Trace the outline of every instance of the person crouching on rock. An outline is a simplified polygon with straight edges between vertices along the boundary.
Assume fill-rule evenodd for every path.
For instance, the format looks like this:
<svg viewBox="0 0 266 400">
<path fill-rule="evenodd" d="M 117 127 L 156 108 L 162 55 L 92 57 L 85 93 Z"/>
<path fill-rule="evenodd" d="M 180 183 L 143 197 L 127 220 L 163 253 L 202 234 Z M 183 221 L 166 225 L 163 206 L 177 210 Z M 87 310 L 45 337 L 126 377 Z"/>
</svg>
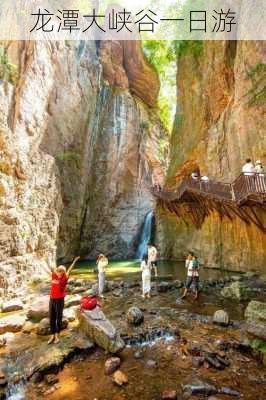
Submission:
<svg viewBox="0 0 266 400">
<path fill-rule="evenodd" d="M 62 265 L 49 271 L 52 280 L 51 284 L 50 297 L 49 307 L 50 329 L 52 335 L 47 344 L 55 343 L 55 344 L 59 342 L 59 334 L 61 330 L 63 315 L 64 304 L 64 300 L 66 293 L 66 288 L 70 272 L 74 267 L 76 263 L 80 257 L 76 257 L 73 261 L 71 265 L 68 270 Z"/>
<path fill-rule="evenodd" d="M 150 298 L 151 284 L 151 263 L 149 262 L 148 255 L 145 255 L 141 263 L 142 279 L 142 297 L 145 298 L 147 297 Z"/>
<path fill-rule="evenodd" d="M 100 254 L 97 259 L 96 263 L 98 268 L 98 289 L 99 297 L 103 298 L 104 297 L 103 294 L 105 286 L 105 278 L 106 268 L 108 265 L 108 259 L 105 255 L 101 254 Z"/>
</svg>

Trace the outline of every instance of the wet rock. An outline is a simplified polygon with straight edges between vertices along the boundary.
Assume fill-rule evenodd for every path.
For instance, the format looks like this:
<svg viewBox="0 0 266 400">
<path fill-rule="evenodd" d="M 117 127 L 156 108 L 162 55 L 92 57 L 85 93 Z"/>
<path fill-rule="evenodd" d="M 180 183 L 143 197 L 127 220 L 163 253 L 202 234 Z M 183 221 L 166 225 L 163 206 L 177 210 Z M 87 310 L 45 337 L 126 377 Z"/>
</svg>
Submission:
<svg viewBox="0 0 266 400">
<path fill-rule="evenodd" d="M 0 369 L 0 387 L 5 387 L 7 384 L 8 383 L 5 375 L 3 371 Z"/>
<path fill-rule="evenodd" d="M 218 392 L 218 389 L 213 385 L 206 382 L 199 381 L 197 382 L 185 385 L 182 386 L 183 392 L 191 396 L 192 395 L 203 395 L 208 396 L 219 393 Z"/>
<path fill-rule="evenodd" d="M 220 363 L 216 357 L 217 356 L 206 356 L 205 359 L 205 363 L 206 363 L 210 364 L 208 365 L 216 369 L 221 370 L 225 368 L 225 365 Z"/>
<path fill-rule="evenodd" d="M 219 325 L 224 326 L 228 326 L 229 324 L 229 316 L 227 312 L 223 310 L 218 310 L 214 313 L 213 318 L 213 323 Z"/>
<path fill-rule="evenodd" d="M 107 375 L 111 375 L 120 367 L 121 361 L 119 357 L 112 357 L 108 359 L 107 359 L 105 363 L 105 374 Z"/>
<path fill-rule="evenodd" d="M 134 354 L 134 358 L 137 359 L 142 359 L 144 357 L 144 353 L 141 351 L 136 351 Z"/>
<path fill-rule="evenodd" d="M 80 309 L 77 309 L 77 317 L 79 321 L 80 330 L 88 336 L 91 340 L 99 345 L 99 346 L 112 353 L 116 353 L 120 351 L 124 348 L 125 344 L 124 342 L 115 328 L 112 324 L 106 317 L 100 308 L 96 307 L 94 310 L 81 312 Z"/>
<path fill-rule="evenodd" d="M 163 391 L 161 398 L 163 400 L 173 400 L 177 399 L 177 392 L 175 390 L 167 389 Z"/>
<path fill-rule="evenodd" d="M 165 293 L 170 290 L 172 289 L 173 285 L 172 283 L 161 281 L 163 282 L 160 282 L 157 286 L 157 291 L 160 293 Z"/>
<path fill-rule="evenodd" d="M 68 321 L 68 322 L 72 322 L 75 321 L 76 317 L 76 311 L 77 307 L 73 307 L 65 309 L 64 310 L 63 314 L 64 316 Z"/>
<path fill-rule="evenodd" d="M 19 299 L 13 299 L 6 302 L 3 302 L 2 307 L 2 312 L 5 313 L 16 311 L 23 310 L 23 304 L 21 300 Z"/>
<path fill-rule="evenodd" d="M 119 386 L 122 386 L 128 383 L 128 378 L 121 370 L 117 370 L 113 375 L 113 379 L 114 383 L 115 383 Z"/>
<path fill-rule="evenodd" d="M 36 333 L 41 336 L 45 336 L 50 334 L 50 323 L 48 318 L 43 318 L 38 325 L 37 330 L 36 328 Z M 65 318 L 63 318 L 62 323 L 62 329 L 66 329 L 68 325 L 68 320 Z"/>
<path fill-rule="evenodd" d="M 251 301 L 248 305 L 245 311 L 246 325 L 246 329 L 247 333 L 258 338 L 263 340 L 266 341 L 266 303 L 261 302 L 257 301 Z"/>
<path fill-rule="evenodd" d="M 192 365 L 197 368 L 201 367 L 203 365 L 204 361 L 204 357 L 199 357 L 199 356 L 197 357 L 192 357 Z"/>
<path fill-rule="evenodd" d="M 122 296 L 123 292 L 122 289 L 114 289 L 112 293 L 114 297 L 118 297 Z"/>
<path fill-rule="evenodd" d="M 25 334 L 29 334 L 35 331 L 38 326 L 39 325 L 30 321 L 26 321 L 26 322 L 23 327 L 22 330 L 23 333 Z"/>
<path fill-rule="evenodd" d="M 238 392 L 229 388 L 225 387 L 224 387 L 219 390 L 220 395 L 221 394 L 224 394 L 228 396 L 239 397 L 241 396 L 241 393 Z"/>
<path fill-rule="evenodd" d="M 26 316 L 24 315 L 15 315 L 13 314 L 8 316 L 0 318 L 0 334 L 2 334 L 8 332 L 17 332 L 21 331 L 26 320 Z"/>
<path fill-rule="evenodd" d="M 252 290 L 248 287 L 243 282 L 237 281 L 235 282 L 234 282 L 230 285 L 223 288 L 221 292 L 221 295 L 226 298 L 229 298 L 240 301 L 244 300 L 248 300 L 252 294 Z"/>
<path fill-rule="evenodd" d="M 43 319 L 48 317 L 49 313 L 49 303 L 50 297 L 48 296 L 42 296 L 42 297 L 34 301 L 30 304 L 30 307 L 27 314 L 28 319 L 33 321 L 35 322 L 39 322 Z"/>
<path fill-rule="evenodd" d="M 173 283 L 173 286 L 177 289 L 179 289 L 183 287 L 183 282 L 179 280 L 175 280 Z"/>
<path fill-rule="evenodd" d="M 45 376 L 45 382 L 49 385 L 53 385 L 59 382 L 59 379 L 57 375 L 53 374 L 49 374 Z"/>
<path fill-rule="evenodd" d="M 137 307 L 132 307 L 127 311 L 126 318 L 128 323 L 136 326 L 141 324 L 144 320 L 144 316 L 142 311 Z"/>
<path fill-rule="evenodd" d="M 147 367 L 150 368 L 156 368 L 157 364 L 156 361 L 151 359 L 152 360 L 148 360 L 146 364 Z"/>
</svg>

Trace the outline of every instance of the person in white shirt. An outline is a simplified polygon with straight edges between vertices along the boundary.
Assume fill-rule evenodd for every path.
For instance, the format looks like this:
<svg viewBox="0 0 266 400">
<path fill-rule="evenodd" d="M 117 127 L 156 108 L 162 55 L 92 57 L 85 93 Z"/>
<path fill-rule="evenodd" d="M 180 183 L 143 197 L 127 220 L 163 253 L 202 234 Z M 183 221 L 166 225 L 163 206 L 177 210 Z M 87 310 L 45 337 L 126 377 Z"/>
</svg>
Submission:
<svg viewBox="0 0 266 400">
<path fill-rule="evenodd" d="M 194 288 L 194 299 L 195 301 L 198 297 L 199 281 L 199 271 L 198 273 L 199 267 L 199 263 L 196 256 L 192 253 L 189 253 L 189 254 L 185 262 L 185 265 L 187 269 L 187 278 L 184 291 L 182 296 L 181 297 L 181 298 L 185 298 L 187 294 L 188 291 L 193 284 Z"/>
<path fill-rule="evenodd" d="M 141 263 L 142 279 L 142 297 L 145 298 L 147 297 L 150 298 L 151 284 L 151 265 L 149 262 L 147 254 L 143 259 Z"/>
<path fill-rule="evenodd" d="M 158 275 L 157 262 L 157 258 L 158 252 L 156 248 L 156 247 L 151 244 L 148 244 L 148 260 L 151 266 L 151 269 L 154 269 L 155 273 L 156 278 Z"/>
<path fill-rule="evenodd" d="M 97 259 L 96 263 L 98 268 L 98 289 L 99 295 L 102 299 L 105 286 L 105 278 L 106 268 L 108 265 L 108 259 L 105 255 L 101 254 L 100 254 Z"/>
<path fill-rule="evenodd" d="M 264 173 L 264 169 L 261 161 L 259 160 L 257 160 L 255 164 L 255 172 L 259 174 L 259 173 L 263 174 Z"/>
<path fill-rule="evenodd" d="M 249 176 L 254 175 L 255 171 L 255 168 L 253 164 L 251 159 L 249 158 L 247 158 L 245 163 L 242 168 L 242 173 L 243 171 L 244 175 Z"/>
</svg>

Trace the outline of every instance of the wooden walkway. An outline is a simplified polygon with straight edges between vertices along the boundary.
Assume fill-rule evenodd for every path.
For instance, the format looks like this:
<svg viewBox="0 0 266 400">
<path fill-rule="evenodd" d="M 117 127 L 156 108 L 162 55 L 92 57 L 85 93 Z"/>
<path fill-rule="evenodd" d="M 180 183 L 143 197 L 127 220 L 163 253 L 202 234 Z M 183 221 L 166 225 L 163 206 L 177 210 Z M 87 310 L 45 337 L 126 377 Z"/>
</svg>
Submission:
<svg viewBox="0 0 266 400">
<path fill-rule="evenodd" d="M 242 174 L 231 183 L 218 182 L 213 180 L 206 181 L 198 181 L 191 179 L 186 179 L 175 189 L 170 189 L 154 187 L 151 189 L 152 193 L 157 199 L 158 204 L 163 208 L 173 213 L 187 221 L 188 217 L 196 227 L 200 228 L 206 216 L 215 210 L 219 213 L 220 217 L 227 217 L 231 219 L 237 216 L 247 224 L 254 223 L 261 231 L 266 232 L 265 220 L 260 210 L 266 211 L 266 174 L 260 174 L 246 175 Z"/>
</svg>

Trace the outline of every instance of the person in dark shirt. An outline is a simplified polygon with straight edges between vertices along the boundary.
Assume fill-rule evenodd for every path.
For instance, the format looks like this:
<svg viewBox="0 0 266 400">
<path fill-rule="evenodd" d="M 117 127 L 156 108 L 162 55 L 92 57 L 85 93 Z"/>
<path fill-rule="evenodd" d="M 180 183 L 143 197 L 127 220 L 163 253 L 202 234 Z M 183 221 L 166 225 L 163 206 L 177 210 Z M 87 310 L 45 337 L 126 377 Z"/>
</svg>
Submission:
<svg viewBox="0 0 266 400">
<path fill-rule="evenodd" d="M 47 344 L 55 343 L 55 344 L 59 342 L 59 334 L 61 330 L 63 315 L 64 303 L 64 299 L 66 295 L 66 288 L 70 272 L 74 267 L 76 263 L 80 257 L 76 257 L 73 261 L 71 265 L 68 270 L 62 265 L 49 271 L 52 280 L 51 283 L 50 295 L 49 310 L 50 326 L 50 330 L 52 335 Z"/>
</svg>

